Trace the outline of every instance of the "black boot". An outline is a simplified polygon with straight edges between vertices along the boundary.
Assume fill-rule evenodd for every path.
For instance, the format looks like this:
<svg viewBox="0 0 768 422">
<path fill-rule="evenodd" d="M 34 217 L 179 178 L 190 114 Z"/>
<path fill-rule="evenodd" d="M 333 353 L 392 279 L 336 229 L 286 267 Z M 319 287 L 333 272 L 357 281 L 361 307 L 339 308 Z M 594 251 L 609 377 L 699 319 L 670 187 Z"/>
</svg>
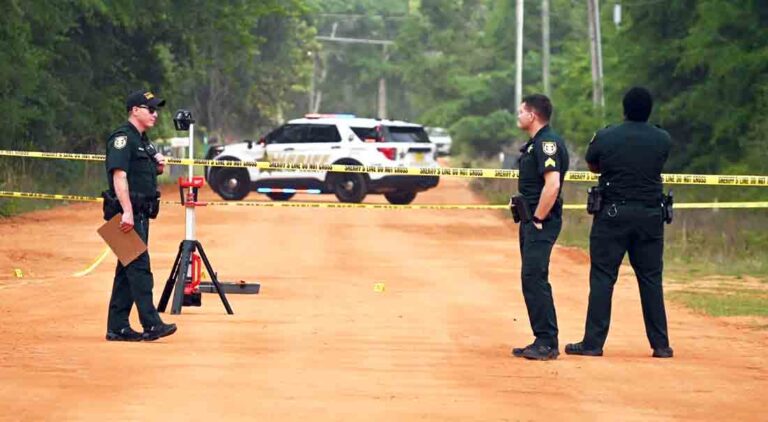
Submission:
<svg viewBox="0 0 768 422">
<path fill-rule="evenodd" d="M 148 329 L 146 329 L 142 335 L 142 339 L 145 341 L 153 341 L 159 339 L 159 338 L 168 336 L 176 332 L 177 328 L 176 324 L 169 324 L 161 323 L 158 325 L 153 326 Z"/>
<path fill-rule="evenodd" d="M 534 347 L 534 345 L 533 343 L 529 345 L 522 348 L 513 348 L 512 351 L 512 355 L 515 357 L 523 357 L 524 350 Z"/>
<path fill-rule="evenodd" d="M 106 337 L 106 341 L 125 341 L 136 342 L 142 340 L 142 334 L 135 331 L 130 327 L 126 327 L 116 332 L 108 330 Z"/>
<path fill-rule="evenodd" d="M 565 353 L 571 355 L 594 356 L 602 356 L 604 351 L 600 348 L 586 348 L 583 342 L 572 344 L 567 344 L 565 348 Z"/>
<path fill-rule="evenodd" d="M 558 359 L 556 358 L 560 355 L 558 349 L 549 346 L 541 345 L 534 345 L 533 347 L 527 348 L 523 351 L 522 356 L 523 357 L 530 360 L 541 360 L 541 361 Z"/>
<path fill-rule="evenodd" d="M 660 348 L 656 348 L 653 350 L 653 354 L 652 356 L 656 358 L 672 358 L 674 353 L 673 354 L 673 349 L 670 347 L 662 347 Z"/>
</svg>

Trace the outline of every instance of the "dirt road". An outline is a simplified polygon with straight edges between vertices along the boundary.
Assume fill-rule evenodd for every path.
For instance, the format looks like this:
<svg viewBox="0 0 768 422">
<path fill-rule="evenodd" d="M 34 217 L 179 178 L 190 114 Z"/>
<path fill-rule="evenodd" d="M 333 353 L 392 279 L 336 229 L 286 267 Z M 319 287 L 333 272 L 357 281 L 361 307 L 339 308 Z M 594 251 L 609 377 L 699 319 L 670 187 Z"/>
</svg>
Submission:
<svg viewBox="0 0 768 422">
<path fill-rule="evenodd" d="M 202 208 L 198 212 L 198 235 L 221 279 L 262 282 L 260 295 L 229 295 L 236 315 L 227 316 L 216 295 L 204 295 L 202 308 L 184 308 L 182 315 L 162 315 L 180 326 L 177 335 L 152 343 L 112 343 L 104 341 L 107 304 L 115 259 L 111 256 L 92 273 L 79 279 L 69 275 L 88 266 L 104 247 L 95 231 L 101 214 L 98 205 L 79 204 L 0 221 L 0 420 L 255 420 L 270 417 L 274 420 L 596 420 L 766 420 L 768 381 L 765 336 L 668 304 L 671 340 L 677 356 L 669 360 L 652 359 L 644 334 L 638 293 L 631 269 L 624 268 L 615 293 L 613 323 L 604 358 L 562 356 L 558 361 L 534 362 L 511 357 L 510 348 L 530 343 L 531 335 L 520 288 L 520 263 L 515 226 L 496 211 L 400 211 L 337 209 Z M 561 345 L 581 339 L 586 307 L 588 257 L 581 251 L 558 247 L 552 257 L 551 274 L 561 333 Z M 184 233 L 183 209 L 166 207 L 150 230 L 156 301 Z M 461 180 L 444 178 L 439 188 L 418 197 L 417 203 L 480 203 Z M 376 282 L 385 284 L 384 292 L 373 291 Z M 24 278 L 13 277 L 15 267 L 23 270 Z M 133 327 L 140 328 L 134 311 Z"/>
</svg>

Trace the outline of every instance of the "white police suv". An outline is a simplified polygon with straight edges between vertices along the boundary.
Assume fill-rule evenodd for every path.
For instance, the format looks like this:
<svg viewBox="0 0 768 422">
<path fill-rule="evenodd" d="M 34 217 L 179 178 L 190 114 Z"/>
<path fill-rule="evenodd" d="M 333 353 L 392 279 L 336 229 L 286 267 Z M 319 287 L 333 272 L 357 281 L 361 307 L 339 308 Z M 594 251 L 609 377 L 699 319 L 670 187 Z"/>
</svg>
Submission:
<svg viewBox="0 0 768 422">
<path fill-rule="evenodd" d="M 437 167 L 435 145 L 431 143 L 422 126 L 406 122 L 354 117 L 350 115 L 311 114 L 299 119 L 292 120 L 272 131 L 257 142 L 249 141 L 210 148 L 206 158 L 217 160 L 254 161 L 324 164 L 345 164 L 369 166 L 406 167 Z M 314 190 L 319 193 L 334 193 L 340 202 L 359 203 L 369 194 L 383 194 L 391 204 L 407 204 L 412 202 L 418 193 L 437 186 L 439 176 L 394 175 L 379 173 L 310 172 L 283 170 L 277 171 L 248 168 L 211 167 L 206 169 L 207 181 L 214 191 L 227 200 L 241 200 L 251 191 L 265 192 L 272 200 L 287 200 L 294 196 L 294 190 Z"/>
</svg>

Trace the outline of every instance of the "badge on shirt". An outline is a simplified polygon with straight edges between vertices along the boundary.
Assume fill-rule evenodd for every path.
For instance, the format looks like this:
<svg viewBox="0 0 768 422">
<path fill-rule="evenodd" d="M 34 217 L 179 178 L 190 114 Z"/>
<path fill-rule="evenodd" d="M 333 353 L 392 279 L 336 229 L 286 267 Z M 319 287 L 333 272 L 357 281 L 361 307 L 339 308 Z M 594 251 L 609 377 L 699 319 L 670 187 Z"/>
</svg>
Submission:
<svg viewBox="0 0 768 422">
<path fill-rule="evenodd" d="M 127 136 L 123 135 L 124 136 L 118 136 L 114 138 L 113 145 L 116 149 L 123 149 L 127 144 Z"/>
<path fill-rule="evenodd" d="M 527 153 L 531 153 L 531 152 L 533 148 L 533 144 L 532 144 L 528 146 Z"/>
<path fill-rule="evenodd" d="M 553 156 L 557 151 L 557 146 L 556 142 L 550 141 L 546 141 L 542 142 L 542 148 L 544 153 L 549 156 Z"/>
</svg>

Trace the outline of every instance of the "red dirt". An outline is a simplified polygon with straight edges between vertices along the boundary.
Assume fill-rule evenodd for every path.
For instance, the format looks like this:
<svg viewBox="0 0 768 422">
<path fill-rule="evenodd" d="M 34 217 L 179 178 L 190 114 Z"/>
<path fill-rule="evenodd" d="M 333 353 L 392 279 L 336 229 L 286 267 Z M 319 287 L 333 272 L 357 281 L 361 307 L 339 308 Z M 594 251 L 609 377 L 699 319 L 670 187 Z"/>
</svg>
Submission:
<svg viewBox="0 0 768 422">
<path fill-rule="evenodd" d="M 107 305 L 115 259 L 111 256 L 91 274 L 78 279 L 69 275 L 88 266 L 105 247 L 95 231 L 101 222 L 99 205 L 81 204 L 0 220 L 0 410 L 0 419 L 17 420 L 235 419 L 322 420 L 529 420 L 550 418 L 600 420 L 765 420 L 768 367 L 765 356 L 766 335 L 668 304 L 671 340 L 677 356 L 669 360 L 652 359 L 644 333 L 638 293 L 631 269 L 623 269 L 614 296 L 613 326 L 602 359 L 565 356 L 553 362 L 534 362 L 510 357 L 510 348 L 530 343 L 531 334 L 520 289 L 520 266 L 516 228 L 500 212 L 484 211 L 310 209 L 234 207 L 198 209 L 198 235 L 221 279 L 262 282 L 260 295 L 228 295 L 236 315 L 228 316 L 216 295 L 204 295 L 202 308 L 184 308 L 182 315 L 163 315 L 165 320 L 180 325 L 176 335 L 153 343 L 111 343 L 104 340 Z M 561 346 L 582 336 L 588 290 L 589 257 L 581 250 L 557 247 L 550 268 L 561 333 Z M 156 302 L 184 233 L 183 208 L 167 206 L 150 229 Z M 460 180 L 444 178 L 438 188 L 419 196 L 416 203 L 481 203 Z M 300 196 L 298 200 L 329 200 L 333 198 Z M 374 283 L 385 283 L 385 292 L 374 292 Z M 15 278 L 13 269 L 21 268 L 25 278 Z M 381 202 L 383 197 L 371 196 L 367 202 Z M 134 311 L 133 327 L 140 328 Z"/>
</svg>

